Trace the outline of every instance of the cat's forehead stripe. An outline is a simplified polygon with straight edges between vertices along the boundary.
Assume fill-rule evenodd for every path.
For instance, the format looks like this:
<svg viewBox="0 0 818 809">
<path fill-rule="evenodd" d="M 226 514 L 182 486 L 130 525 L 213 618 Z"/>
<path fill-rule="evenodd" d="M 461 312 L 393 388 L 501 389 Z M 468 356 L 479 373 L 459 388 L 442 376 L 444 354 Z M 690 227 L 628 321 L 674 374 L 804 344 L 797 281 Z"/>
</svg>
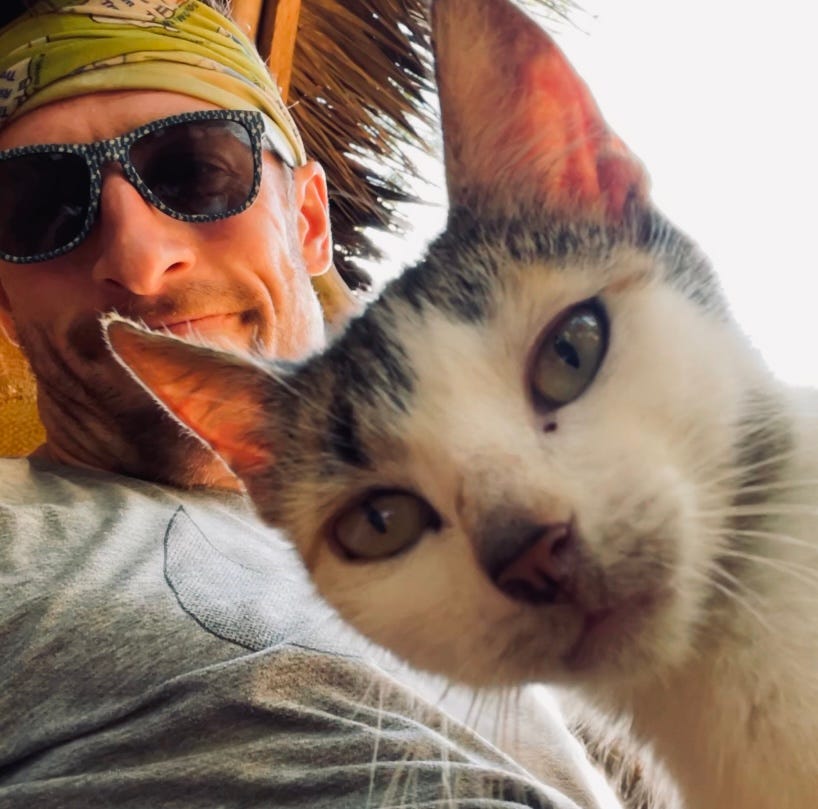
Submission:
<svg viewBox="0 0 818 809">
<path fill-rule="evenodd" d="M 341 461 L 346 464 L 359 468 L 370 468 L 372 464 L 371 460 L 361 442 L 355 412 L 348 398 L 338 391 L 330 407 L 328 415 L 329 421 L 327 433 L 330 452 Z"/>
<path fill-rule="evenodd" d="M 370 405 L 374 404 L 381 393 L 385 393 L 394 408 L 400 411 L 406 411 L 413 388 L 413 376 L 411 366 L 404 348 L 398 338 L 395 327 L 395 314 L 391 306 L 386 302 L 370 307 L 361 317 L 352 322 L 343 336 L 325 355 L 324 364 L 332 369 L 339 386 L 344 390 L 344 395 Z"/>
</svg>

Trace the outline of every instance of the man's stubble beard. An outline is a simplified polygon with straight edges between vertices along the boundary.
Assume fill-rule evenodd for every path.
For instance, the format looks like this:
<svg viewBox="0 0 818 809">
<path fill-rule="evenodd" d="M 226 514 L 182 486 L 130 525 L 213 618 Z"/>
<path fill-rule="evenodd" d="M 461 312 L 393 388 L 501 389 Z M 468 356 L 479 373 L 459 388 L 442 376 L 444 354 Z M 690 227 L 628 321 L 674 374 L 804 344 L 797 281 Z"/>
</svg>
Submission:
<svg viewBox="0 0 818 809">
<path fill-rule="evenodd" d="M 44 330 L 33 325 L 17 326 L 20 345 L 30 361 L 37 379 L 40 414 L 47 431 L 47 445 L 55 444 L 85 465 L 119 474 L 182 487 L 214 485 L 225 478 L 225 469 L 212 452 L 171 418 L 113 357 L 104 340 L 97 315 L 79 321 L 67 334 L 68 345 L 64 353 L 57 350 Z"/>
</svg>

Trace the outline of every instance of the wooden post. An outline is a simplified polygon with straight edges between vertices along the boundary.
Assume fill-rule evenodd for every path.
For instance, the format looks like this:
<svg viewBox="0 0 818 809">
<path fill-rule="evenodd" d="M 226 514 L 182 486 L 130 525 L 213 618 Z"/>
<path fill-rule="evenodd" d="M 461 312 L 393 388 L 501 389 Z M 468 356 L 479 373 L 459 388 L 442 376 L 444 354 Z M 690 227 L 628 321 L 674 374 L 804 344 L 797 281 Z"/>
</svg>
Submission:
<svg viewBox="0 0 818 809">
<path fill-rule="evenodd" d="M 257 44 L 260 53 L 267 63 L 268 67 L 278 83 L 282 97 L 286 103 L 289 92 L 301 4 L 301 0 L 265 0 L 257 36 Z"/>
</svg>

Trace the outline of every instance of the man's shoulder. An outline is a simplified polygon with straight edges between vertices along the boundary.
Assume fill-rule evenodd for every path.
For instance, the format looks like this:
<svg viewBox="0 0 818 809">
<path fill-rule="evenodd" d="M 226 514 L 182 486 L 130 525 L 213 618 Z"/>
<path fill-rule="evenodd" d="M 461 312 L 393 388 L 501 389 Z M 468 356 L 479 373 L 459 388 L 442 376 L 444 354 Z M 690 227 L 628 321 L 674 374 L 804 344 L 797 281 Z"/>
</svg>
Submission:
<svg viewBox="0 0 818 809">
<path fill-rule="evenodd" d="M 70 502 L 78 504 L 74 496 L 81 490 L 107 492 L 144 489 L 148 483 L 110 473 L 55 463 L 34 457 L 20 458 L 0 458 L 0 505 L 20 505 L 30 502 L 58 502 L 70 495 Z"/>
<path fill-rule="evenodd" d="M 144 614 L 143 605 L 150 604 L 155 632 L 189 633 L 193 642 L 203 634 L 251 651 L 290 641 L 326 649 L 331 639 L 318 629 L 329 612 L 314 592 L 295 550 L 277 531 L 261 524 L 244 498 L 236 494 L 209 490 L 187 491 L 111 474 L 63 467 L 39 461 L 3 461 L 0 465 L 0 535 L 9 541 L 0 547 L 0 571 L 17 584 L 15 597 L 0 603 L 0 614 L 13 603 L 47 598 L 63 612 L 79 617 L 95 610 L 111 623 L 138 625 Z"/>
<path fill-rule="evenodd" d="M 143 543 L 146 537 L 165 535 L 181 510 L 193 515 L 205 531 L 221 533 L 230 538 L 234 532 L 230 530 L 239 522 L 251 534 L 269 534 L 271 530 L 260 525 L 244 499 L 236 494 L 212 490 L 189 491 L 112 473 L 58 464 L 35 458 L 20 459 L 2 458 L 0 462 L 0 514 L 24 516 L 30 519 L 45 519 L 51 528 L 72 527 L 65 532 L 81 543 L 115 539 L 124 540 L 133 536 Z"/>
<path fill-rule="evenodd" d="M 226 542 L 233 533 L 223 525 L 231 510 L 234 520 L 245 516 L 246 508 L 237 497 L 232 500 L 207 493 L 194 494 L 115 474 L 57 464 L 37 459 L 1 459 L 0 464 L 0 525 L 4 533 L 16 539 L 18 551 L 26 545 L 34 546 L 42 562 L 42 554 L 50 551 L 59 556 L 93 546 L 99 550 L 115 544 L 121 554 L 131 542 L 144 547 L 153 546 L 167 534 L 177 512 L 186 509 L 197 517 L 204 530 L 224 533 Z M 221 524 L 210 529 L 209 523 L 221 519 Z"/>
<path fill-rule="evenodd" d="M 333 617 L 315 596 L 294 550 L 274 531 L 259 524 L 241 497 L 214 492 L 187 492 L 132 479 L 32 462 L 4 461 L 0 465 L 0 575 L 0 634 L 5 638 L 7 654 L 0 667 L 9 700 L 0 697 L 0 712 L 11 724 L 32 713 L 43 727 L 54 722 L 70 724 L 98 711 L 95 702 L 100 694 L 109 694 L 106 718 L 125 709 L 127 694 L 143 694 L 220 665 L 241 673 L 257 652 L 279 646 L 336 654 L 327 621 Z M 14 733 L 0 719 L 0 735 Z"/>
</svg>

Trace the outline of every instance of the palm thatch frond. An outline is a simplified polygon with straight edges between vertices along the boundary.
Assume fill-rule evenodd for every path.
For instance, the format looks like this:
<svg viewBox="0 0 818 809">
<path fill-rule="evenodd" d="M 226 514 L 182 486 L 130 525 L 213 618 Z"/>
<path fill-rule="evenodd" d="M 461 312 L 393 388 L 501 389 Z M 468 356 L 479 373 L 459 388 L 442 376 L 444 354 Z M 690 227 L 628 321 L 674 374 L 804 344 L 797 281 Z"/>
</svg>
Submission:
<svg viewBox="0 0 818 809">
<path fill-rule="evenodd" d="M 378 251 L 365 232 L 366 227 L 387 228 L 395 223 L 395 202 L 411 199 L 408 180 L 418 173 L 408 156 L 406 146 L 424 146 L 421 126 L 432 121 L 425 94 L 433 89 L 425 0 L 303 0 L 293 63 L 290 100 L 308 152 L 328 168 L 337 268 L 353 289 L 367 279 L 355 265 L 355 258 L 378 258 Z"/>
</svg>

